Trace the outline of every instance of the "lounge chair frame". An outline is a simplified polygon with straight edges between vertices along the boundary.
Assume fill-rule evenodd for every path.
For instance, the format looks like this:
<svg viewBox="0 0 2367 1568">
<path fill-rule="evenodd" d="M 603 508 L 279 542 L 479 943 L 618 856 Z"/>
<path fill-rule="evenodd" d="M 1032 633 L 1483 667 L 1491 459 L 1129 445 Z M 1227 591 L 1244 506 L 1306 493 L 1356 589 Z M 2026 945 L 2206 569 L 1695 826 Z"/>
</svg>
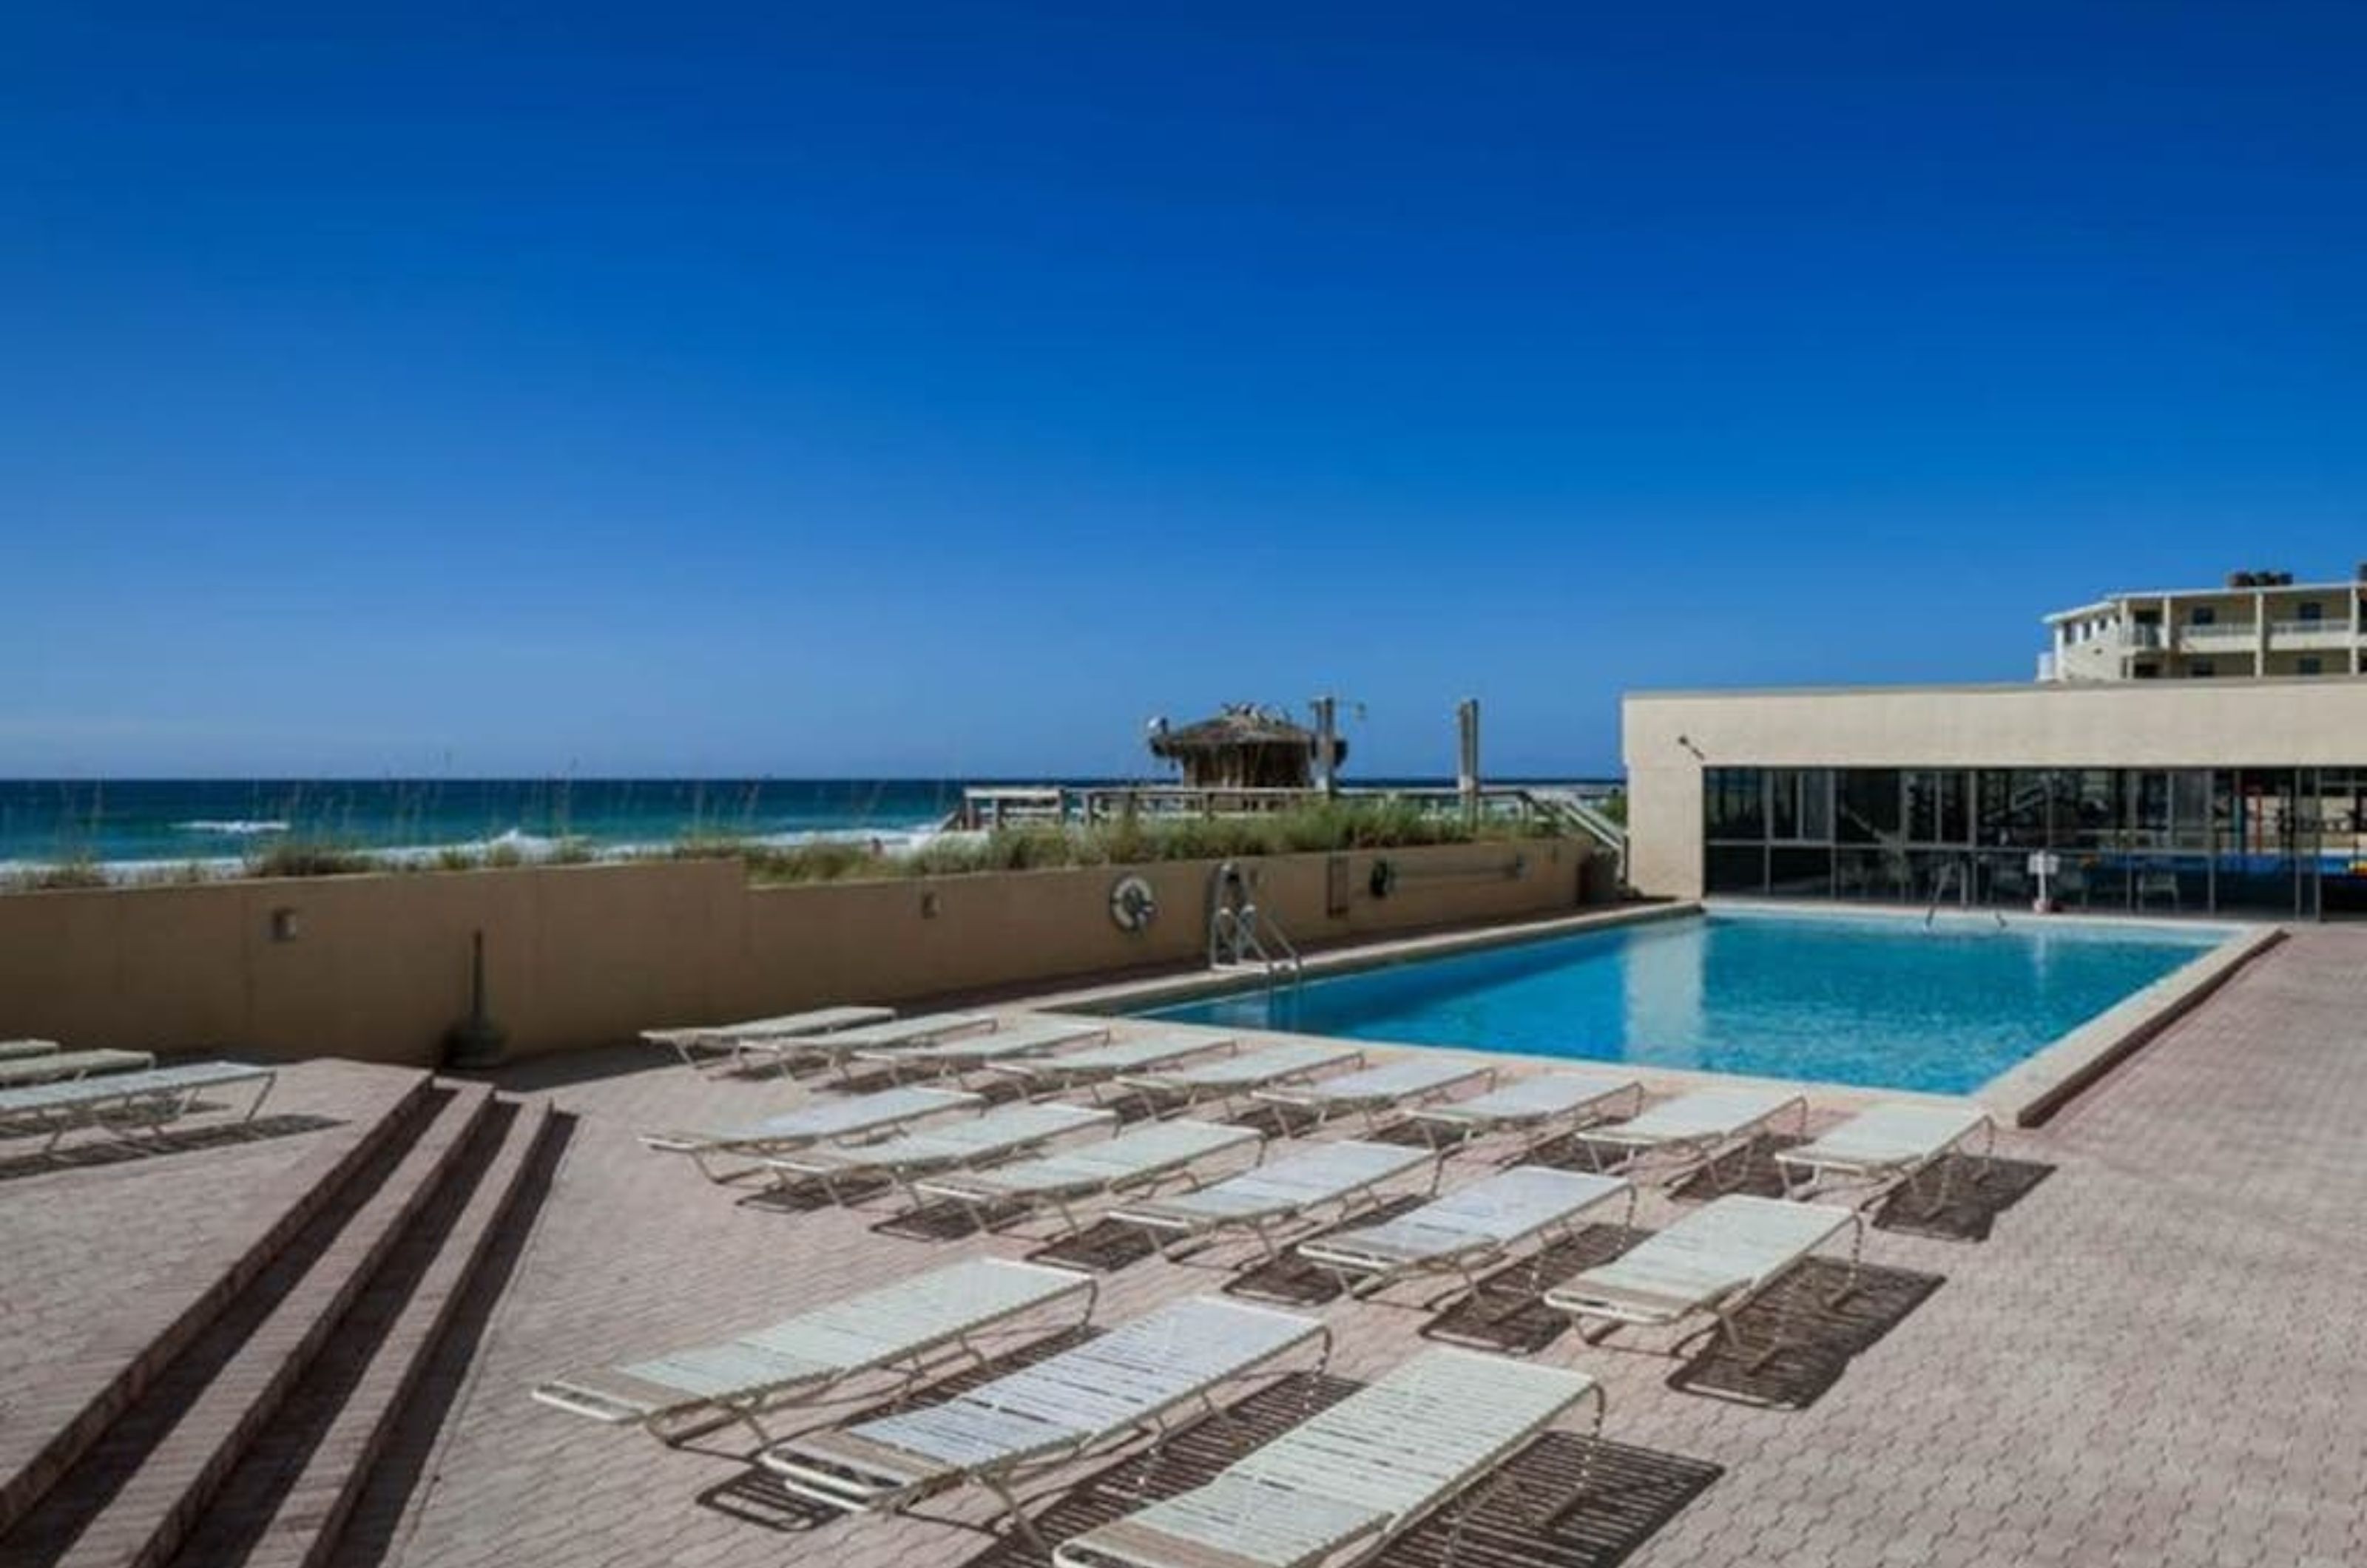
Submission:
<svg viewBox="0 0 2367 1568">
<path fill-rule="evenodd" d="M 1334 1343 L 1332 1329 L 1323 1321 L 1215 1298 L 1191 1298 L 1175 1304 L 1221 1308 L 1229 1315 L 1259 1314 L 1290 1332 L 1223 1372 L 1142 1403 L 1121 1416 L 1105 1410 L 1061 1423 L 1048 1422 L 1036 1442 L 957 1462 L 865 1443 L 860 1426 L 845 1432 L 815 1434 L 761 1452 L 757 1461 L 793 1495 L 856 1513 L 894 1514 L 956 1486 L 977 1483 L 987 1491 L 1028 1545 L 1048 1556 L 1051 1551 L 1027 1517 L 1018 1491 L 1035 1476 L 1144 1443 L 1155 1451 L 1205 1420 L 1231 1416 L 1217 1396 L 1237 1383 L 1287 1376 L 1281 1361 L 1311 1344 L 1317 1348 L 1308 1389 L 1327 1371 Z M 1162 1314 L 1156 1312 L 1095 1340 L 915 1414 L 921 1417 L 968 1401 L 993 1420 L 998 1383 L 1042 1385 L 1063 1377 L 1124 1390 L 1142 1371 L 1156 1372 L 1156 1349 L 1127 1343 L 1127 1331 L 1155 1326 Z"/>
<path fill-rule="evenodd" d="M 1421 1130 L 1433 1147 L 1450 1151 L 1499 1132 L 1522 1131 L 1527 1134 L 1504 1164 L 1516 1166 L 1553 1139 L 1586 1130 L 1611 1118 L 1614 1101 L 1629 1099 L 1628 1117 L 1640 1112 L 1647 1096 L 1641 1080 L 1605 1081 L 1599 1092 L 1563 1107 L 1489 1112 L 1483 1108 L 1487 1093 L 1467 1101 L 1419 1107 L 1407 1118 Z M 1520 1083 L 1573 1077 L 1578 1075 L 1549 1074 L 1498 1086 L 1498 1090 L 1517 1088 Z"/>
<path fill-rule="evenodd" d="M 1052 1551 L 1054 1568 L 1306 1568 L 1365 1562 L 1444 1507 L 1457 1509 L 1444 1557 L 1453 1562 L 1471 1515 L 1499 1492 L 1522 1489 L 1504 1469 L 1508 1461 L 1584 1405 L 1588 1417 L 1576 1496 L 1588 1491 L 1608 1401 L 1601 1382 L 1582 1374 L 1460 1349 L 1435 1348 L 1258 1448 L 1198 1488 L 1070 1538 Z M 1440 1437 L 1466 1428 L 1441 1422 L 1440 1403 L 1479 1383 L 1486 1407 L 1500 1414 L 1518 1382 L 1549 1381 L 1563 1386 L 1473 1454 L 1439 1450 Z M 1159 1528 L 1159 1516 L 1184 1510 L 1227 1518 L 1233 1539 L 1221 1544 Z M 1396 1508 L 1375 1500 L 1382 1493 L 1422 1488 Z"/>
<path fill-rule="evenodd" d="M 1038 1337 L 1059 1331 L 1055 1325 L 1025 1325 L 1022 1320 L 1082 1295 L 1082 1311 L 1071 1328 L 1089 1325 L 1098 1306 L 1100 1281 L 1080 1271 L 1065 1281 L 1055 1277 L 1071 1272 L 1042 1265 L 980 1259 L 995 1269 L 1024 1269 L 1044 1275 L 1046 1290 L 936 1333 L 916 1336 L 900 1347 L 883 1343 L 881 1355 L 776 1381 L 754 1381 L 731 1392 L 688 1395 L 672 1403 L 640 1405 L 595 1387 L 558 1379 L 534 1387 L 530 1396 L 542 1404 L 609 1425 L 634 1425 L 669 1447 L 733 1424 L 747 1427 L 762 1444 L 776 1440 L 764 1417 L 787 1407 L 809 1408 L 842 1398 L 897 1398 L 954 1366 L 987 1364 L 990 1346 L 1014 1337 Z M 891 1301 L 898 1292 L 980 1266 L 977 1260 L 840 1302 L 829 1303 L 742 1337 L 775 1337 L 844 1307 Z M 608 1369 L 611 1382 L 632 1376 L 622 1369 Z M 677 1354 L 698 1354 L 720 1348 L 704 1345 Z"/>
<path fill-rule="evenodd" d="M 868 1144 L 832 1144 L 765 1158 L 761 1162 L 777 1190 L 786 1190 L 807 1179 L 819 1180 L 833 1204 L 845 1201 L 842 1182 L 869 1177 L 885 1177 L 905 1194 L 908 1205 L 918 1206 L 914 1183 L 925 1174 L 1020 1157 L 1061 1137 L 1094 1127 L 1111 1129 L 1117 1123 L 1116 1111 L 1066 1106 L 1049 1102 L 1025 1102 L 984 1112 L 968 1126 L 991 1124 L 998 1116 L 1015 1121 L 1020 1111 L 1067 1111 L 1073 1116 L 1044 1124 L 1040 1130 L 998 1142 L 975 1145 L 941 1142 L 934 1149 L 924 1145 L 925 1134 L 902 1134 Z M 900 1156 L 899 1144 L 915 1145 Z"/>
<path fill-rule="evenodd" d="M 1433 1062 L 1419 1056 L 1409 1056 L 1354 1073 L 1297 1086 L 1256 1089 L 1249 1097 L 1255 1102 L 1314 1112 L 1317 1129 L 1340 1113 L 1362 1115 L 1367 1131 L 1379 1132 L 1388 1113 L 1410 1111 L 1443 1098 L 1478 1080 L 1491 1089 L 1499 1077 L 1496 1066 L 1446 1058 Z M 1402 1090 L 1350 1089 L 1356 1077 L 1386 1083 L 1384 1075 L 1433 1068 L 1440 1076 Z"/>
<path fill-rule="evenodd" d="M 920 1179 L 912 1184 L 914 1197 L 954 1201 L 968 1213 L 977 1232 L 1006 1229 L 1049 1209 L 1059 1216 L 1060 1228 L 1044 1240 L 1056 1240 L 1082 1232 L 1086 1222 L 1075 1205 L 1089 1199 L 1150 1194 L 1173 1180 L 1190 1191 L 1240 1172 L 1213 1173 L 1198 1168 L 1199 1162 L 1247 1146 L 1254 1151 L 1248 1169 L 1262 1166 L 1269 1144 L 1256 1130 L 1181 1122 L 1150 1122 L 1131 1132 L 1121 1132 L 1105 1143 L 1082 1145 L 1076 1153 L 1084 1156 L 1123 1144 L 1128 1137 L 1190 1126 L 1235 1134 L 1197 1152 L 1130 1171 L 1120 1168 L 1097 1178 L 1085 1173 L 1059 1186 L 1020 1188 L 1006 1179 L 1024 1171 L 1026 1162 Z M 996 1209 L 1017 1203 L 1019 1213 L 997 1218 Z"/>
<path fill-rule="evenodd" d="M 1858 1201 L 1860 1208 L 1871 1205 L 1894 1190 L 1911 1195 L 1924 1174 L 1978 1133 L 1983 1145 L 1968 1179 L 1976 1188 L 1985 1182 L 1994 1162 L 1997 1128 L 1994 1114 L 1979 1110 L 1976 1118 L 1951 1135 L 1933 1142 L 1919 1151 L 1886 1159 L 1818 1154 L 1815 1145 L 1776 1152 L 1774 1157 L 1784 1182 L 1784 1197 L 1795 1200 L 1821 1194 L 1829 1177 L 1838 1177 L 1842 1183 L 1870 1188 Z M 1917 1211 L 1926 1218 L 1944 1208 L 1953 1193 L 1954 1163 L 1944 1167 L 1937 1190 Z M 1833 1132 L 1846 1131 L 1846 1122 Z"/>
<path fill-rule="evenodd" d="M 1799 1265 L 1846 1225 L 1852 1233 L 1847 1275 L 1840 1288 L 1823 1298 L 1828 1308 L 1840 1305 L 1857 1292 L 1866 1225 L 1862 1211 L 1730 1195 L 1681 1221 L 1603 1267 L 1614 1267 L 1719 1203 L 1744 1203 L 1825 1215 L 1829 1222 L 1820 1237 L 1722 1289 L 1683 1297 L 1621 1287 L 1584 1289 L 1591 1269 L 1546 1293 L 1545 1303 L 1569 1315 L 1589 1343 L 1597 1343 L 1622 1325 L 1671 1327 L 1702 1314 L 1712 1318 L 1708 1327 L 1678 1336 L 1670 1350 L 1673 1355 L 1705 1331 L 1724 1340 L 1730 1348 L 1750 1357 L 1747 1366 L 1755 1371 L 1780 1352 L 1786 1342 L 1778 1335 L 1753 1348 L 1734 1322 L 1738 1313 Z M 1605 1326 L 1590 1333 L 1585 1320 L 1599 1319 Z"/>
<path fill-rule="evenodd" d="M 1806 1095 L 1792 1093 L 1753 1117 L 1690 1134 L 1641 1134 L 1632 1130 L 1634 1122 L 1586 1128 L 1574 1134 L 1596 1171 L 1629 1174 L 1659 1156 L 1674 1154 L 1680 1162 L 1659 1179 L 1663 1186 L 1674 1186 L 1700 1172 L 1709 1172 L 1715 1180 L 1717 1165 L 1730 1155 L 1749 1148 L 1757 1137 L 1788 1111 L 1795 1120 L 1795 1134 L 1805 1138 L 1809 1110 Z M 1606 1167 L 1600 1152 L 1605 1145 L 1624 1151 L 1624 1157 Z M 1653 1111 L 1678 1104 L 1689 1096 L 1681 1095 L 1642 1112 L 1634 1120 L 1642 1120 Z"/>
<path fill-rule="evenodd" d="M 260 1085 L 236 1122 L 252 1122 L 276 1086 L 277 1067 L 223 1062 L 202 1062 L 130 1072 L 56 1080 L 0 1090 L 0 1127 L 48 1134 L 40 1152 L 48 1156 L 69 1132 L 95 1126 L 132 1142 L 144 1133 L 153 1139 L 193 1112 L 207 1090 L 247 1083 Z"/>
<path fill-rule="evenodd" d="M 1289 1174 L 1293 1165 L 1314 1162 L 1326 1151 L 1342 1149 L 1379 1150 L 1406 1157 L 1400 1162 L 1350 1182 L 1339 1182 L 1295 1199 L 1278 1183 L 1273 1200 L 1263 1207 L 1227 1213 L 1151 1206 L 1113 1210 L 1107 1219 L 1169 1237 L 1159 1244 L 1161 1256 L 1172 1260 L 1220 1243 L 1227 1232 L 1246 1230 L 1257 1240 L 1263 1262 L 1280 1258 L 1277 1234 L 1306 1222 L 1319 1212 L 1335 1209 L 1342 1219 L 1376 1203 L 1386 1185 L 1425 1164 L 1431 1167 L 1433 1190 L 1439 1168 L 1435 1157 L 1422 1150 L 1381 1145 L 1347 1143 L 1313 1145 L 1288 1161 L 1234 1175 L 1199 1190 L 1216 1193 L 1229 1185 Z"/>
<path fill-rule="evenodd" d="M 854 1143 L 891 1134 L 930 1117 L 962 1109 L 981 1112 L 989 1107 L 984 1096 L 961 1090 L 908 1085 L 873 1095 L 817 1100 L 770 1120 L 723 1132 L 668 1131 L 642 1133 L 639 1140 L 651 1151 L 688 1156 L 707 1180 L 726 1186 L 765 1170 L 764 1156 L 784 1154 L 826 1141 Z M 797 1131 L 794 1125 L 801 1111 L 850 1106 L 893 1099 L 897 1105 L 874 1107 L 879 1113 L 873 1119 L 810 1132 Z M 735 1156 L 742 1162 L 724 1170 L 710 1162 Z"/>
<path fill-rule="evenodd" d="M 775 1055 L 776 1065 L 785 1070 L 798 1039 L 823 1035 L 844 1029 L 893 1021 L 894 1009 L 876 1006 L 842 1006 L 819 1009 L 719 1025 L 654 1029 L 640 1032 L 644 1042 L 674 1051 L 685 1066 L 698 1073 L 719 1061 L 737 1072 L 746 1066 L 743 1046 Z M 711 1054 L 702 1062 L 701 1053 Z"/>
<path fill-rule="evenodd" d="M 1232 1059 L 1247 1068 L 1263 1058 L 1288 1053 L 1297 1065 L 1264 1077 L 1252 1075 L 1228 1080 L 1199 1081 L 1191 1076 L 1197 1068 L 1175 1073 L 1121 1075 L 1116 1081 L 1118 1087 L 1144 1096 L 1165 1111 L 1191 1111 L 1211 1103 L 1223 1105 L 1276 1085 L 1310 1078 L 1335 1069 L 1359 1070 L 1368 1059 L 1360 1046 L 1343 1043 L 1336 1047 L 1337 1054 L 1319 1054 L 1312 1046 L 1303 1051 L 1295 1044 L 1271 1045 L 1253 1051 L 1237 1052 Z"/>
<path fill-rule="evenodd" d="M 1528 1228 L 1508 1237 L 1494 1237 L 1474 1229 L 1464 1230 L 1467 1246 L 1423 1255 L 1360 1246 L 1358 1236 L 1400 1224 L 1417 1224 L 1427 1210 L 1419 1210 L 1364 1231 L 1350 1231 L 1299 1242 L 1293 1252 L 1332 1273 L 1351 1297 L 1364 1298 L 1425 1276 L 1453 1274 L 1461 1280 L 1458 1289 L 1423 1303 L 1424 1310 L 1437 1310 L 1455 1301 L 1479 1296 L 1482 1273 L 1500 1267 L 1534 1245 L 1539 1251 L 1576 1234 L 1592 1213 L 1613 1201 L 1624 1201 L 1622 1229 L 1632 1229 L 1639 1193 L 1633 1181 L 1604 1178 L 1614 1184 L 1557 1213 L 1544 1215 Z M 1515 1169 L 1471 1185 L 1426 1208 L 1451 1204 L 1487 1185 L 1520 1174 Z M 1546 1176 L 1576 1175 L 1539 1168 L 1530 1168 Z"/>
</svg>

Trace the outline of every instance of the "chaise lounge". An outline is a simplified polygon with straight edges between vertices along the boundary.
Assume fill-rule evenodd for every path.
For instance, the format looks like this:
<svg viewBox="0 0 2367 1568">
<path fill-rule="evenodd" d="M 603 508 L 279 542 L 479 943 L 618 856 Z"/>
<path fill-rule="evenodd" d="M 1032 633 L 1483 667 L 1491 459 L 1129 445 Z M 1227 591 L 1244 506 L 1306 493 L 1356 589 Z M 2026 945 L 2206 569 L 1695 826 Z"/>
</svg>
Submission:
<svg viewBox="0 0 2367 1568">
<path fill-rule="evenodd" d="M 851 1027 L 885 1021 L 895 1018 L 894 1009 L 873 1006 L 837 1006 L 726 1024 L 644 1030 L 640 1034 L 644 1042 L 674 1051 L 686 1066 L 698 1072 L 718 1060 L 737 1067 L 745 1065 L 744 1048 L 754 1048 L 785 1060 L 795 1049 L 783 1043 L 798 1037 L 822 1034 Z"/>
<path fill-rule="evenodd" d="M 636 1425 L 669 1445 L 736 1421 L 769 1442 L 763 1416 L 784 1405 L 810 1404 L 861 1374 L 895 1372 L 906 1389 L 950 1361 L 980 1359 L 979 1339 L 1040 1308 L 1082 1297 L 1084 1323 L 1092 1317 L 1098 1284 L 1088 1275 L 1037 1265 L 985 1259 L 965 1262 L 811 1310 L 762 1330 L 643 1360 L 579 1373 L 538 1384 L 531 1397 L 548 1405 L 609 1425 Z"/>
<path fill-rule="evenodd" d="M 1372 1294 L 1408 1279 L 1438 1272 L 1460 1276 L 1464 1293 L 1477 1294 L 1479 1271 L 1507 1259 L 1534 1242 L 1556 1240 L 1571 1234 L 1588 1213 L 1624 1198 L 1626 1225 L 1632 1224 L 1637 1191 L 1631 1183 L 1613 1177 L 1522 1166 L 1485 1179 L 1402 1215 L 1368 1226 L 1300 1243 L 1296 1254 L 1337 1274 L 1354 1295 Z"/>
<path fill-rule="evenodd" d="M 1376 1199 L 1377 1188 L 1393 1179 L 1433 1161 L 1425 1150 L 1368 1143 L 1344 1142 L 1310 1146 L 1288 1158 L 1193 1191 L 1128 1205 L 1109 1214 L 1111 1220 L 1156 1233 L 1164 1238 L 1161 1249 L 1172 1257 L 1175 1245 L 1244 1228 L 1255 1235 L 1266 1258 L 1276 1258 L 1275 1228 L 1303 1220 L 1317 1210 L 1336 1207 L 1346 1212 Z"/>
<path fill-rule="evenodd" d="M 706 1179 L 723 1185 L 764 1168 L 759 1164 L 745 1164 L 719 1172 L 708 1160 L 729 1156 L 755 1156 L 781 1154 L 823 1142 L 884 1133 L 951 1110 L 983 1106 L 983 1097 L 965 1091 L 914 1086 L 838 1099 L 817 1099 L 790 1111 L 754 1122 L 705 1130 L 652 1132 L 640 1134 L 642 1145 L 654 1151 L 689 1156 Z"/>
<path fill-rule="evenodd" d="M 818 1145 L 761 1161 L 781 1189 L 808 1178 L 819 1179 L 834 1202 L 843 1199 L 843 1184 L 853 1179 L 887 1178 L 909 1189 L 917 1177 L 929 1172 L 982 1165 L 1025 1152 L 1066 1134 L 1116 1124 L 1116 1111 L 1050 1103 L 1025 1103 L 986 1112 L 971 1120 L 898 1134 L 868 1144 Z"/>
<path fill-rule="evenodd" d="M 1578 1130 L 1607 1118 L 1615 1101 L 1630 1100 L 1630 1114 L 1641 1109 L 1645 1094 L 1640 1081 L 1600 1075 L 1552 1073 L 1512 1080 L 1471 1100 L 1415 1109 L 1409 1118 L 1435 1145 L 1451 1141 L 1458 1145 L 1495 1134 L 1517 1131 L 1526 1134 L 1523 1155 L 1563 1132 Z"/>
<path fill-rule="evenodd" d="M 1184 1121 L 1150 1123 L 1115 1137 L 1015 1163 L 923 1179 L 912 1185 L 916 1197 L 954 1201 L 967 1208 L 981 1232 L 1049 1208 L 1060 1214 L 1063 1236 L 1083 1228 L 1074 1205 L 1083 1200 L 1141 1190 L 1180 1176 L 1198 1186 L 1195 1167 L 1204 1160 L 1248 1146 L 1263 1153 L 1263 1138 L 1254 1129 Z M 999 1206 L 1016 1204 L 1020 1213 L 995 1222 L 992 1212 Z"/>
<path fill-rule="evenodd" d="M 1368 1128 L 1377 1130 L 1382 1114 L 1444 1096 L 1455 1089 L 1476 1082 L 1493 1083 L 1494 1068 L 1455 1058 L 1412 1057 L 1339 1077 L 1302 1085 L 1257 1090 L 1251 1096 L 1255 1101 L 1314 1112 L 1318 1127 L 1338 1113 L 1363 1114 Z"/>
</svg>

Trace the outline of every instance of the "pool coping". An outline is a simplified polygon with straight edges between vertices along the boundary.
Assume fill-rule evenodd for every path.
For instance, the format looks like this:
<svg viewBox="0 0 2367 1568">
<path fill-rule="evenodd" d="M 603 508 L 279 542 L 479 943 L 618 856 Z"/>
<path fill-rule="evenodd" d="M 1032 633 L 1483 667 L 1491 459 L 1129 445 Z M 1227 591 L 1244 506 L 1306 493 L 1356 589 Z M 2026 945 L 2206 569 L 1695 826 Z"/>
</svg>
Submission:
<svg viewBox="0 0 2367 1568">
<path fill-rule="evenodd" d="M 1977 1104 L 2006 1126 L 2037 1127 L 2119 1064 L 2215 993 L 2248 963 L 2287 939 L 2283 924 L 2080 914 L 2041 917 L 2048 924 L 2193 931 L 2198 924 L 2232 929 L 2225 939 L 1980 1085 L 1959 1094 L 1808 1079 L 1780 1078 L 1413 1042 L 1348 1040 L 1352 1044 L 1385 1051 L 1444 1052 L 1489 1063 L 1531 1062 L 1565 1070 L 1608 1068 L 1627 1072 L 1648 1086 L 1748 1085 L 1792 1089 L 1817 1103 L 1854 1106 L 1892 1100 Z M 1489 948 L 1720 912 L 1886 920 L 1925 918 L 1926 909 L 1904 906 L 1806 907 L 1783 901 L 1715 898 L 1625 906 L 1577 915 L 1358 944 L 1306 957 L 1304 976 L 1325 978 Z M 1240 972 L 1203 972 L 1129 980 L 1047 993 L 1013 1004 L 1031 1010 L 1103 1016 L 1255 988 L 1262 983 Z M 1344 1037 L 1268 1030 L 1228 1029 L 1222 1032 L 1259 1041 L 1338 1041 Z"/>
<path fill-rule="evenodd" d="M 1457 929 L 1330 948 L 1301 957 L 1302 978 L 1326 978 L 1458 953 L 1680 918 L 1704 912 L 1701 901 L 1678 900 L 1622 905 L 1549 919 Z M 1177 1004 L 1229 992 L 1260 988 L 1264 983 L 1260 976 L 1245 970 L 1200 970 L 1096 984 L 1031 996 L 1025 1004 L 1029 1010 L 1107 1014 L 1140 1008 Z"/>
</svg>

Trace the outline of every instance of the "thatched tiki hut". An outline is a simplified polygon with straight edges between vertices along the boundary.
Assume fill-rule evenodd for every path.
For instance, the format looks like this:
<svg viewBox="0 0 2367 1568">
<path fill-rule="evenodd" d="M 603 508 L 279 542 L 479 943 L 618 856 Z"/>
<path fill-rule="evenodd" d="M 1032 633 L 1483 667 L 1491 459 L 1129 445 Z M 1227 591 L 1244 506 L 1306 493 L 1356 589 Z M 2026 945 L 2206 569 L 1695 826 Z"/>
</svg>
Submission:
<svg viewBox="0 0 2367 1568">
<path fill-rule="evenodd" d="M 1319 738 L 1275 710 L 1249 705 L 1229 705 L 1215 717 L 1172 728 L 1163 720 L 1154 722 L 1149 746 L 1154 756 L 1179 764 L 1186 785 L 1207 789 L 1311 788 Z M 1333 738 L 1331 766 L 1336 771 L 1347 754 L 1346 741 Z"/>
</svg>

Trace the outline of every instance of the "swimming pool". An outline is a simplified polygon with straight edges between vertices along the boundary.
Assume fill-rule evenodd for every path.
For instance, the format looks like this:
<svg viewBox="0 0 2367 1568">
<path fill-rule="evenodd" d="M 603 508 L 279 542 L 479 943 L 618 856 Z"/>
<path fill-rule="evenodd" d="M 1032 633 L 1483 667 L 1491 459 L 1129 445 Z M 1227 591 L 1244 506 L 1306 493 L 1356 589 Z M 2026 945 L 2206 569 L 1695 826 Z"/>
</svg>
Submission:
<svg viewBox="0 0 2367 1568">
<path fill-rule="evenodd" d="M 1920 919 L 1719 912 L 1469 952 L 1150 1010 L 1145 1016 L 1199 1023 L 1941 1093 L 1969 1092 L 2075 1028 L 2225 941 L 2230 929 L 2080 922 L 1942 919 L 1927 929 Z"/>
</svg>

